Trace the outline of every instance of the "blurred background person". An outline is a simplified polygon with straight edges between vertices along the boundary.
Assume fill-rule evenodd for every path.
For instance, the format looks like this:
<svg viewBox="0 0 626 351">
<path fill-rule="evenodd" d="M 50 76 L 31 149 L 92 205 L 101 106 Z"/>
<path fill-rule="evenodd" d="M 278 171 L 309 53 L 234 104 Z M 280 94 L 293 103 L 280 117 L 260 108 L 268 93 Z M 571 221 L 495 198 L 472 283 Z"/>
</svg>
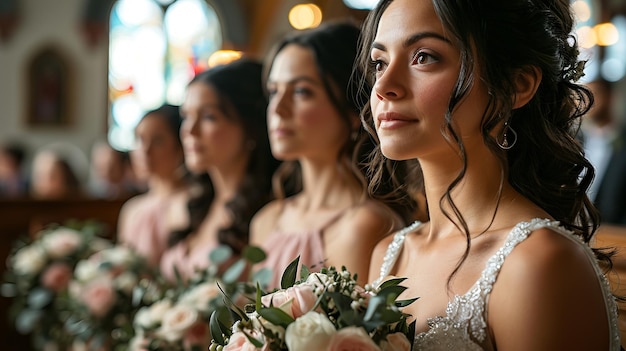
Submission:
<svg viewBox="0 0 626 351">
<path fill-rule="evenodd" d="M 90 165 L 90 177 L 88 185 L 89 195 L 95 198 L 110 199 L 125 199 L 137 194 L 141 191 L 136 184 L 128 152 L 126 152 L 114 149 L 107 141 L 98 141 L 92 146 Z"/>
<path fill-rule="evenodd" d="M 22 145 L 16 142 L 5 142 L 0 145 L 0 198 L 13 198 L 27 196 L 29 188 L 29 183 L 27 171 L 25 166 L 27 154 L 26 148 Z"/>
<path fill-rule="evenodd" d="M 145 257 L 152 266 L 158 267 L 161 257 L 166 248 L 169 234 L 173 229 L 168 220 L 168 213 L 178 203 L 182 204 L 187 200 L 188 192 L 187 172 L 184 166 L 184 155 L 179 135 L 180 125 L 180 118 L 179 107 L 166 104 L 145 114 L 135 128 L 136 146 L 131 152 L 132 165 L 138 177 L 147 181 L 148 187 L 147 192 L 132 197 L 124 204 L 120 212 L 118 227 L 118 240 L 121 244 L 130 246 Z"/>
<path fill-rule="evenodd" d="M 626 225 L 626 127 L 623 119 L 616 115 L 616 107 L 613 87 L 611 83 L 603 79 L 599 79 L 587 84 L 594 97 L 594 103 L 583 122 L 581 128 L 583 142 L 586 155 L 594 167 L 596 175 L 588 191 L 589 196 L 600 211 L 602 224 L 611 224 Z"/>
<path fill-rule="evenodd" d="M 244 58 L 227 64 L 208 69 L 194 77 L 188 85 L 181 111 L 183 120 L 181 134 L 184 147 L 186 164 L 190 171 L 197 175 L 188 204 L 176 218 L 187 221 L 176 226 L 186 228 L 172 234 L 169 243 L 171 248 L 163 255 L 161 266 L 162 273 L 172 281 L 176 281 L 176 271 L 184 279 L 191 277 L 195 271 L 209 267 L 209 253 L 222 244 L 232 249 L 234 259 L 248 243 L 250 219 L 271 197 L 271 177 L 278 163 L 271 155 L 267 133 L 266 118 L 267 101 L 262 86 L 261 77 L 262 65 L 256 61 Z"/>
<path fill-rule="evenodd" d="M 84 187 L 86 170 L 88 167 L 88 162 L 86 156 L 76 146 L 62 142 L 57 142 L 43 147 L 36 152 L 33 158 L 31 168 L 31 196 L 36 199 L 55 200 L 84 197 L 85 193 Z"/>
</svg>

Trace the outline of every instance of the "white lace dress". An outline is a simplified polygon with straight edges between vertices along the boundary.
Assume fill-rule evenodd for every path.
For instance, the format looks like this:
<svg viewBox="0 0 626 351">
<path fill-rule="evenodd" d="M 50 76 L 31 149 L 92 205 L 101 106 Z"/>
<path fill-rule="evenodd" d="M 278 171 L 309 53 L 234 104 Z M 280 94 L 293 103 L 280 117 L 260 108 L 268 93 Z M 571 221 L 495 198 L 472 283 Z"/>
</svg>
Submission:
<svg viewBox="0 0 626 351">
<path fill-rule="evenodd" d="M 484 350 L 480 345 L 484 345 L 487 335 L 487 324 L 485 318 L 486 302 L 505 259 L 517 245 L 524 240 L 535 230 L 547 227 L 580 244 L 586 248 L 586 252 L 595 269 L 601 283 L 610 327 L 610 350 L 620 351 L 620 338 L 617 315 L 617 308 L 607 280 L 598 265 L 592 250 L 577 237 L 564 228 L 560 226 L 558 222 L 545 219 L 534 219 L 528 222 L 522 222 L 515 226 L 508 236 L 504 244 L 489 260 L 479 279 L 467 293 L 461 296 L 457 295 L 448 303 L 445 316 L 437 316 L 428 320 L 429 330 L 425 332 L 417 334 L 414 341 L 414 350 Z M 419 227 L 422 223 L 416 222 L 396 233 L 387 250 L 380 272 L 380 276 L 373 284 L 379 285 L 383 279 L 388 276 L 394 266 L 403 245 L 406 235 Z"/>
</svg>

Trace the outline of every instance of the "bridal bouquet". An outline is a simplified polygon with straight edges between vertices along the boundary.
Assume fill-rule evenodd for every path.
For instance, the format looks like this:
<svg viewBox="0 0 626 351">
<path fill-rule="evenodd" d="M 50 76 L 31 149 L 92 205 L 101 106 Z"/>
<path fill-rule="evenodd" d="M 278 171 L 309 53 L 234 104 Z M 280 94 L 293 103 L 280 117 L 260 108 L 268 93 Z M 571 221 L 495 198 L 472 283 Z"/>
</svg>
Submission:
<svg viewBox="0 0 626 351">
<path fill-rule="evenodd" d="M 122 246 L 114 246 L 100 251 L 77 263 L 73 277 L 69 284 L 68 292 L 60 302 L 65 318 L 65 327 L 73 337 L 73 345 L 74 349 L 86 348 L 90 350 L 114 350 L 123 349 L 134 335 L 132 325 L 133 318 L 138 309 L 145 305 L 152 303 L 151 299 L 159 294 L 143 294 L 139 299 L 134 295 L 135 288 L 154 278 L 154 274 L 148 266 L 144 258 L 130 248 Z"/>
<path fill-rule="evenodd" d="M 176 285 L 163 290 L 162 296 L 152 304 L 141 308 L 135 316 L 134 320 L 135 336 L 130 345 L 129 350 L 189 351 L 194 350 L 205 350 L 211 339 L 209 331 L 209 319 L 212 313 L 217 309 L 224 306 L 223 292 L 236 299 L 241 294 L 250 293 L 248 284 L 243 283 L 247 267 L 264 259 L 266 254 L 261 250 L 255 247 L 245 247 L 240 258 L 233 258 L 231 248 L 223 246 L 211 252 L 209 256 L 211 264 L 208 268 L 200 271 L 191 279 L 185 282 L 180 279 Z M 229 265 L 223 273 L 218 268 Z"/>
<path fill-rule="evenodd" d="M 400 310 L 416 299 L 400 300 L 396 299 L 406 288 L 400 285 L 402 278 L 387 281 L 378 288 L 362 287 L 356 283 L 356 277 L 344 268 L 338 270 L 333 267 L 323 268 L 320 273 L 311 273 L 303 266 L 301 270 L 302 279 L 296 282 L 295 277 L 299 259 L 295 259 L 287 268 L 282 278 L 281 290 L 264 295 L 257 288 L 257 295 L 253 305 L 247 305 L 244 310 L 231 307 L 233 312 L 223 311 L 216 311 L 211 318 L 210 328 L 213 339 L 209 349 L 228 351 L 243 350 L 247 351 L 256 350 L 272 351 L 287 350 L 293 351 L 308 350 L 382 350 L 409 351 L 414 332 L 414 324 L 407 324 L 407 315 Z M 230 319 L 234 314 L 236 320 Z"/>
<path fill-rule="evenodd" d="M 15 242 L 7 260 L 7 266 L 1 291 L 3 296 L 12 298 L 9 314 L 15 325 L 17 331 L 23 334 L 29 334 L 36 349 L 51 348 L 62 348 L 69 343 L 70 337 L 64 327 L 64 320 L 59 305 L 60 297 L 66 293 L 75 267 L 80 260 L 111 245 L 109 241 L 99 237 L 102 227 L 96 222 L 68 222 L 63 225 L 52 225 L 39 232 L 33 237 L 24 238 Z"/>
</svg>

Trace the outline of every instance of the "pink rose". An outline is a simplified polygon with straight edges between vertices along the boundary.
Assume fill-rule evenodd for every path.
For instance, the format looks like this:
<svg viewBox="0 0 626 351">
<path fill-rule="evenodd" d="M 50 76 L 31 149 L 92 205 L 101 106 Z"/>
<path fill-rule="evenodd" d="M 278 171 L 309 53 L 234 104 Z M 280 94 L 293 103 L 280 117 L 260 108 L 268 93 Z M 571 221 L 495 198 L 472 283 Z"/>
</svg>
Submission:
<svg viewBox="0 0 626 351">
<path fill-rule="evenodd" d="M 272 294 L 266 295 L 261 298 L 263 305 L 270 306 L 270 301 L 274 307 L 279 307 L 294 318 L 297 318 L 312 310 L 317 300 L 317 297 L 314 292 L 312 284 L 301 284 L 289 288 L 285 290 L 280 290 Z"/>
<path fill-rule="evenodd" d="M 64 290 L 67 288 L 72 277 L 72 271 L 71 267 L 64 263 L 55 263 L 46 269 L 41 276 L 41 283 L 44 287 L 49 289 L 55 292 L 59 292 Z"/>
<path fill-rule="evenodd" d="M 406 336 L 402 333 L 396 332 L 398 333 L 388 334 L 385 342 L 383 342 L 383 348 L 382 346 L 383 351 L 410 351 L 411 345 L 409 341 Z"/>
<path fill-rule="evenodd" d="M 341 329 L 333 335 L 328 346 L 327 351 L 379 351 L 382 349 L 379 348 L 365 331 L 365 330 L 359 327 L 348 327 Z"/>
<path fill-rule="evenodd" d="M 106 315 L 115 303 L 117 298 L 113 283 L 110 279 L 99 279 L 86 286 L 80 296 L 82 300 L 94 316 L 100 318 Z"/>
<path fill-rule="evenodd" d="M 248 339 L 246 335 L 242 332 L 233 333 L 229 339 L 228 343 L 221 351 L 256 351 L 258 350 Z"/>
<path fill-rule="evenodd" d="M 191 350 L 193 346 L 198 346 L 209 345 L 211 341 L 208 324 L 203 321 L 199 321 L 190 327 L 185 333 L 183 338 L 186 350 Z"/>
</svg>

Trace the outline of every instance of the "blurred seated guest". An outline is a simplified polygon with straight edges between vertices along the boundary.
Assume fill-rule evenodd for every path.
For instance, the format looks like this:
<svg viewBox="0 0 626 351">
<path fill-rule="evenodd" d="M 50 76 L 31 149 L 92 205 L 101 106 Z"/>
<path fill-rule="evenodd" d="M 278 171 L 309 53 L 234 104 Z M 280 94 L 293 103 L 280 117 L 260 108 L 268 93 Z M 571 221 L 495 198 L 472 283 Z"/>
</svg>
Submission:
<svg viewBox="0 0 626 351">
<path fill-rule="evenodd" d="M 0 198 L 13 198 L 27 195 L 29 183 L 28 176 L 24 167 L 26 156 L 26 150 L 24 146 L 18 143 L 12 142 L 6 142 L 0 145 Z"/>
<path fill-rule="evenodd" d="M 278 163 L 271 155 L 266 126 L 266 112 L 267 102 L 261 82 L 262 67 L 260 63 L 245 58 L 225 65 L 215 67 L 199 74 L 189 83 L 181 110 L 183 120 L 181 131 L 186 164 L 190 171 L 199 176 L 186 212 L 176 217 L 188 220 L 185 230 L 174 233 L 170 240 L 171 248 L 163 255 L 161 266 L 162 273 L 172 281 L 176 280 L 176 271 L 184 279 L 191 277 L 195 271 L 209 266 L 209 253 L 220 245 L 226 245 L 233 250 L 233 260 L 248 243 L 250 219 L 269 200 L 271 193 L 271 177 Z"/>
<path fill-rule="evenodd" d="M 626 225 L 626 128 L 622 120 L 615 115 L 615 104 L 613 84 L 603 79 L 599 79 L 587 84 L 594 97 L 594 103 L 583 121 L 581 129 L 583 142 L 586 156 L 595 168 L 596 175 L 588 191 L 589 196 L 600 211 L 602 223 L 609 224 Z"/>
<path fill-rule="evenodd" d="M 173 229 L 167 220 L 167 212 L 178 203 L 186 203 L 188 184 L 186 180 L 186 170 L 184 166 L 184 155 L 179 135 L 180 123 L 179 107 L 165 104 L 154 110 L 147 112 L 138 123 L 135 129 L 136 147 L 131 152 L 131 159 L 132 165 L 138 177 L 147 180 L 148 186 L 147 192 L 133 197 L 127 201 L 121 209 L 118 224 L 118 239 L 120 243 L 134 248 L 148 260 L 151 265 L 158 266 L 161 256 L 166 248 L 169 234 Z"/>
<path fill-rule="evenodd" d="M 80 197 L 84 196 L 83 182 L 83 175 L 87 162 L 86 158 L 78 148 L 72 145 L 59 142 L 45 146 L 38 151 L 35 155 L 32 162 L 31 177 L 31 196 L 36 199 L 55 200 Z"/>
<path fill-rule="evenodd" d="M 106 141 L 102 140 L 95 143 L 92 148 L 91 157 L 90 177 L 88 187 L 89 193 L 92 197 L 107 199 L 122 199 L 138 194 L 140 191 L 135 184 L 134 179 L 129 177 L 133 175 L 127 170 L 131 167 L 128 153 L 114 148 Z"/>
</svg>

